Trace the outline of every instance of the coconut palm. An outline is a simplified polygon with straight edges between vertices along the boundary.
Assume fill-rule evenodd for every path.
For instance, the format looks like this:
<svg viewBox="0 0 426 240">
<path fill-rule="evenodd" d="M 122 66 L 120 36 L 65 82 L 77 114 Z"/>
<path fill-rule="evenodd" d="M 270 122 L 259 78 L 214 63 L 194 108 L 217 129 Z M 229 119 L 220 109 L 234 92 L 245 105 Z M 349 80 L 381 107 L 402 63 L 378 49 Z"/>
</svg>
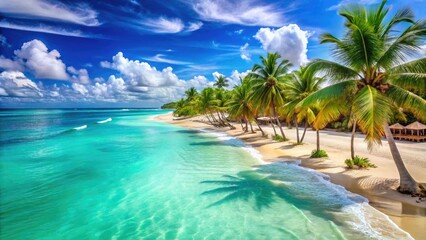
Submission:
<svg viewBox="0 0 426 240">
<path fill-rule="evenodd" d="M 221 76 L 217 77 L 216 81 L 213 85 L 217 87 L 218 88 L 224 88 L 229 86 L 228 82 L 230 81 L 225 77 L 226 76 L 220 75 Z"/>
<path fill-rule="evenodd" d="M 280 129 L 282 137 L 286 140 L 286 137 L 282 128 L 277 111 L 277 107 L 283 105 L 284 101 L 283 95 L 282 93 L 284 89 L 284 83 L 288 80 L 286 75 L 289 69 L 293 65 L 287 60 L 281 60 L 278 65 L 278 61 L 281 56 L 277 53 L 268 53 L 266 58 L 261 56 L 262 65 L 255 64 L 252 70 L 251 77 L 252 78 L 250 82 L 252 87 L 252 101 L 260 108 L 264 109 L 265 112 L 272 112 L 273 117 Z"/>
<path fill-rule="evenodd" d="M 217 101 L 215 97 L 214 89 L 210 87 L 203 89 L 200 94 L 198 100 L 198 109 L 199 107 L 201 113 L 206 115 L 206 116 L 210 123 L 214 124 L 218 122 L 213 113 L 217 106 Z"/>
<path fill-rule="evenodd" d="M 194 100 L 198 95 L 198 94 L 197 90 L 193 87 L 189 88 L 189 89 L 185 91 L 185 94 L 187 98 L 186 98 L 188 102 L 190 102 Z"/>
<path fill-rule="evenodd" d="M 408 61 L 407 56 L 414 56 L 426 34 L 426 20 L 415 21 L 412 11 L 406 8 L 399 10 L 390 18 L 386 18 L 389 11 L 385 6 L 386 1 L 382 1 L 381 5 L 370 9 L 360 6 L 353 6 L 340 10 L 339 14 L 346 19 L 345 25 L 346 29 L 344 36 L 340 39 L 330 34 L 324 34 L 321 38 L 321 43 L 331 43 L 334 47 L 334 56 L 340 61 L 338 62 L 316 59 L 309 66 L 313 71 L 320 70 L 325 73 L 334 84 L 318 91 L 305 99 L 303 105 L 309 105 L 316 101 L 332 104 L 338 101 L 345 101 L 345 97 L 352 95 L 352 100 L 348 101 L 357 124 L 366 135 L 365 139 L 370 150 L 376 145 L 380 145 L 382 136 L 386 136 L 391 152 L 399 173 L 400 181 L 399 191 L 405 193 L 420 193 L 419 186 L 406 169 L 389 128 L 388 124 L 395 107 L 399 107 L 406 111 L 412 112 L 418 119 L 426 121 L 426 101 L 417 95 L 426 93 L 426 58 Z M 331 121 L 337 114 L 331 114 L 323 122 Z"/>
<path fill-rule="evenodd" d="M 301 67 L 299 70 L 295 71 L 291 74 L 291 80 L 287 83 L 284 91 L 286 98 L 288 101 L 281 109 L 289 122 L 293 118 L 295 121 L 297 139 L 297 143 L 302 143 L 307 129 L 308 125 L 313 123 L 315 117 L 314 108 L 317 106 L 308 106 L 296 108 L 296 107 L 300 102 L 311 94 L 319 90 L 320 86 L 325 80 L 324 78 L 317 77 L 312 69 L 305 67 Z M 304 121 L 304 130 L 301 138 L 299 138 L 298 123 Z"/>
</svg>

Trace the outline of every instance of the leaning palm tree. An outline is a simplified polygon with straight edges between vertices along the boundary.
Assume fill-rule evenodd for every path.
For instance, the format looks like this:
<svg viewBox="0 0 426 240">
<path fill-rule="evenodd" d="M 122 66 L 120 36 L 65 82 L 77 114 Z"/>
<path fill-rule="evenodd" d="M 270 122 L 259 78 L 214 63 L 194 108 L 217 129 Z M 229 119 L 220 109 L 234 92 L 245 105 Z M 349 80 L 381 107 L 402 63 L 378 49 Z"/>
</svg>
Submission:
<svg viewBox="0 0 426 240">
<path fill-rule="evenodd" d="M 301 67 L 299 70 L 295 71 L 291 74 L 291 79 L 286 85 L 284 92 L 285 97 L 286 95 L 287 102 L 280 110 L 283 112 L 287 119 L 287 122 L 294 118 L 295 125 L 296 127 L 297 143 L 302 143 L 307 129 L 308 125 L 312 124 L 315 119 L 315 115 L 314 110 L 315 106 L 308 106 L 296 108 L 296 107 L 300 102 L 311 94 L 319 90 L 320 86 L 325 80 L 325 78 L 321 78 L 316 76 L 314 71 L 310 68 L 305 67 Z M 298 123 L 304 122 L 304 130 L 301 138 L 299 138 Z"/>
<path fill-rule="evenodd" d="M 406 111 L 412 112 L 418 119 L 426 121 L 426 101 L 417 95 L 426 93 L 426 58 L 407 61 L 409 56 L 413 57 L 418 50 L 426 34 L 426 20 L 415 21 L 412 11 L 406 8 L 398 11 L 390 18 L 386 18 L 390 9 L 385 7 L 386 0 L 381 2 L 380 6 L 369 9 L 356 5 L 340 10 L 339 14 L 345 18 L 346 34 L 340 39 L 329 34 L 324 34 L 321 38 L 321 43 L 330 43 L 334 45 L 334 55 L 340 63 L 319 59 L 312 62 L 309 67 L 315 70 L 320 70 L 327 75 L 334 84 L 318 91 L 307 98 L 302 105 L 308 105 L 316 101 L 330 103 L 338 101 L 345 101 L 345 96 L 352 95 L 353 100 L 349 101 L 357 124 L 366 135 L 365 139 L 370 150 L 376 145 L 380 145 L 382 136 L 385 135 L 400 176 L 400 185 L 398 190 L 403 193 L 419 193 L 420 189 L 418 184 L 409 173 L 405 166 L 388 126 L 394 107 L 399 107 Z M 329 116 L 327 120 L 332 120 L 335 115 Z"/>
<path fill-rule="evenodd" d="M 265 110 L 265 112 L 271 112 L 281 132 L 282 138 L 287 139 L 282 128 L 277 111 L 277 107 L 284 104 L 284 98 L 282 92 L 284 89 L 284 85 L 287 80 L 287 73 L 292 64 L 287 60 L 282 60 L 278 65 L 278 59 L 282 57 L 277 53 L 268 53 L 267 58 L 261 57 L 262 65 L 255 64 L 252 70 L 250 83 L 252 87 L 252 101 L 260 108 Z"/>
<path fill-rule="evenodd" d="M 216 81 L 213 85 L 217 87 L 218 88 L 224 88 L 229 86 L 228 82 L 230 81 L 225 77 L 226 76 L 220 75 L 221 76 L 217 77 Z"/>
<path fill-rule="evenodd" d="M 209 87 L 202 90 L 199 96 L 197 104 L 200 112 L 203 114 L 205 114 L 209 122 L 213 124 L 214 125 L 218 123 L 220 123 L 219 122 L 213 114 L 213 113 L 217 106 L 217 101 L 215 98 L 215 93 L 213 88 Z"/>
</svg>

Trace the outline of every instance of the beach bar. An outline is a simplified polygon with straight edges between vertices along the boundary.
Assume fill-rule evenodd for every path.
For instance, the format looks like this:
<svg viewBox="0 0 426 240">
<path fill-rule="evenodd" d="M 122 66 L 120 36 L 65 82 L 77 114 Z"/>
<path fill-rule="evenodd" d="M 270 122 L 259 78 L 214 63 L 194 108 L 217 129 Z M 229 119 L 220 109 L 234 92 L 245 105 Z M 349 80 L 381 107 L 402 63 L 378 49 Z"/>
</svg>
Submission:
<svg viewBox="0 0 426 240">
<path fill-rule="evenodd" d="M 395 139 L 401 140 L 405 140 L 419 142 L 426 141 L 426 125 L 423 124 L 417 121 L 416 121 L 404 127 L 404 126 L 398 123 L 394 124 L 395 125 L 390 126 L 391 131 L 394 136 Z"/>
</svg>

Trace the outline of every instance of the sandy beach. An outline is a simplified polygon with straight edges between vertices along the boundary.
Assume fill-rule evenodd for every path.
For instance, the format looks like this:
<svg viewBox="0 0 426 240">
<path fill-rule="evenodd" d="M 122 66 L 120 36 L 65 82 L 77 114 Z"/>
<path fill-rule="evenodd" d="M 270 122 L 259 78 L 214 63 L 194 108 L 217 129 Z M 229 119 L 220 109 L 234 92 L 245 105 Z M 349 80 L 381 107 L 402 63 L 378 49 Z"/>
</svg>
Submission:
<svg viewBox="0 0 426 240">
<path fill-rule="evenodd" d="M 216 128 L 202 122 L 202 117 L 197 117 L 178 120 L 174 119 L 172 113 L 162 115 L 158 115 L 153 119 L 188 128 L 201 129 L 210 129 L 216 131 L 223 131 L 242 140 L 260 152 L 264 161 L 291 160 L 298 159 L 302 161 L 302 166 L 307 167 L 328 175 L 333 183 L 341 185 L 351 191 L 367 197 L 371 205 L 389 216 L 396 224 L 409 233 L 416 239 L 422 239 L 426 232 L 426 201 L 418 202 L 416 198 L 398 193 L 395 189 L 398 185 L 398 173 L 391 156 L 386 140 L 383 140 L 383 145 L 369 152 L 362 133 L 355 136 L 355 153 L 363 157 L 367 157 L 378 167 L 366 170 L 350 170 L 345 167 L 344 160 L 350 157 L 350 134 L 324 130 L 320 134 L 321 148 L 327 151 L 329 158 L 313 159 L 309 158 L 311 151 L 315 148 L 316 136 L 314 131 L 308 130 L 303 144 L 295 145 L 296 133 L 295 128 L 291 129 L 283 128 L 290 141 L 284 142 L 278 142 L 262 137 L 260 131 L 253 133 L 244 133 L 239 124 L 233 124 L 237 129 L 231 130 L 227 128 Z M 424 157 L 426 147 L 426 143 L 398 142 L 396 142 L 408 169 L 414 178 L 421 183 L 426 183 L 426 161 Z M 272 131 L 270 127 L 262 126 L 266 133 L 271 135 Z M 299 129 L 300 135 L 304 129 Z"/>
</svg>

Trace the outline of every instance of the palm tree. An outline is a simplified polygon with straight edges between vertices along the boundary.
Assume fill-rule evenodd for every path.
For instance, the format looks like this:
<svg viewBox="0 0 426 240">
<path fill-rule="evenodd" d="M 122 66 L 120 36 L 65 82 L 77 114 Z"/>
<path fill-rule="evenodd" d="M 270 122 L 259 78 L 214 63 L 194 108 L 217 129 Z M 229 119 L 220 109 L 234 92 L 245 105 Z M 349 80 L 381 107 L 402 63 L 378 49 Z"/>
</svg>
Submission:
<svg viewBox="0 0 426 240">
<path fill-rule="evenodd" d="M 229 86 L 228 82 L 230 81 L 225 77 L 226 76 L 220 75 L 216 80 L 216 81 L 213 85 L 217 87 L 218 88 L 224 88 Z"/>
<path fill-rule="evenodd" d="M 314 108 L 317 106 L 310 106 L 295 108 L 300 102 L 311 94 L 319 90 L 320 86 L 325 80 L 325 78 L 316 77 L 315 72 L 311 69 L 306 67 L 302 67 L 298 70 L 293 72 L 291 80 L 287 83 L 285 88 L 284 93 L 288 102 L 283 106 L 282 110 L 287 117 L 287 121 L 289 121 L 293 118 L 295 121 L 297 139 L 297 143 L 302 143 L 305 135 L 308 124 L 312 124 L 315 118 Z M 304 121 L 304 130 L 301 138 L 299 138 L 298 123 Z"/>
<path fill-rule="evenodd" d="M 217 119 L 214 117 L 213 112 L 216 109 L 217 105 L 217 101 L 215 97 L 214 89 L 210 87 L 203 89 L 200 94 L 198 101 L 198 107 L 200 111 L 202 114 L 206 114 L 206 116 L 210 123 L 215 124 L 215 122 L 218 123 Z"/>
<path fill-rule="evenodd" d="M 389 128 L 388 124 L 395 108 L 399 107 L 414 114 L 418 119 L 426 121 L 426 100 L 418 96 L 426 92 L 426 58 L 407 61 L 407 56 L 411 56 L 418 51 L 422 40 L 426 35 L 426 20 L 415 21 L 412 11 L 406 8 L 397 11 L 395 15 L 390 18 L 386 18 L 390 8 L 385 8 L 386 1 L 382 1 L 381 5 L 370 9 L 360 6 L 354 6 L 340 10 L 339 14 L 345 18 L 346 33 L 341 40 L 329 34 L 324 34 L 321 38 L 321 43 L 330 43 L 334 45 L 334 54 L 341 63 L 318 59 L 313 61 L 309 66 L 313 71 L 320 70 L 327 75 L 335 83 L 318 91 L 307 98 L 302 105 L 308 105 L 317 101 L 324 103 L 340 101 L 351 94 L 353 100 L 348 101 L 357 124 L 365 134 L 369 149 L 376 145 L 380 145 L 382 136 L 385 135 L 400 176 L 400 185 L 398 190 L 403 193 L 420 193 L 418 184 L 409 173 L 405 166 Z M 327 117 L 326 122 L 333 119 L 334 115 Z M 397 25 L 402 22 L 405 25 Z"/>
<path fill-rule="evenodd" d="M 251 77 L 252 78 L 250 82 L 252 87 L 252 101 L 266 112 L 272 112 L 273 117 L 280 129 L 283 138 L 287 139 L 283 131 L 277 112 L 277 107 L 283 105 L 284 101 L 282 92 L 284 89 L 284 83 L 288 80 L 286 75 L 289 69 L 293 65 L 287 60 L 282 60 L 278 65 L 277 62 L 281 56 L 277 53 L 268 53 L 267 58 L 261 57 L 262 65 L 255 64 L 252 70 Z"/>
<path fill-rule="evenodd" d="M 185 91 L 185 94 L 187 98 L 186 98 L 188 102 L 190 102 L 194 100 L 198 95 L 198 94 L 197 90 L 193 87 L 189 88 L 189 89 Z"/>
</svg>

